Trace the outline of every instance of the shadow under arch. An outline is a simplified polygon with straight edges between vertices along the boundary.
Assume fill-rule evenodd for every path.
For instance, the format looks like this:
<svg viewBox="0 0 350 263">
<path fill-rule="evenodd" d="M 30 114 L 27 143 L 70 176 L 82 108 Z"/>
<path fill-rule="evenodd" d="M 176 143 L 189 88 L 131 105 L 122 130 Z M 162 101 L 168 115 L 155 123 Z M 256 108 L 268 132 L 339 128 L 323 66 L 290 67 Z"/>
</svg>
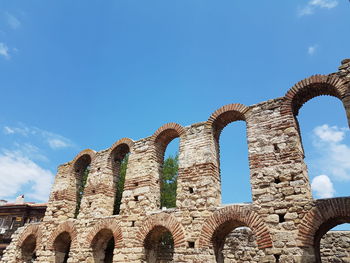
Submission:
<svg viewBox="0 0 350 263">
<path fill-rule="evenodd" d="M 102 230 L 103 230 L 107 229 L 111 231 L 113 238 L 114 236 L 115 248 L 119 248 L 119 249 L 123 247 L 123 236 L 121 228 L 115 218 L 110 218 L 108 219 L 104 219 L 95 224 L 92 229 L 88 234 L 86 240 L 86 247 L 90 247 L 95 239 L 97 234 Z"/>
<path fill-rule="evenodd" d="M 23 262 L 31 262 L 31 261 L 36 259 L 36 252 L 38 248 L 38 244 L 41 244 L 41 240 L 42 236 L 40 226 L 39 224 L 29 224 L 20 235 L 19 239 L 18 240 L 18 248 L 20 249 L 21 253 L 21 259 L 19 259 Z"/>
<path fill-rule="evenodd" d="M 314 251 L 316 262 L 321 262 L 320 247 L 320 243 L 322 236 L 334 227 L 340 224 L 346 223 L 350 223 L 350 197 L 342 197 L 338 198 L 324 199 L 315 200 L 315 207 L 310 210 L 303 218 L 298 228 L 298 236 L 297 238 L 299 243 L 298 245 L 302 247 L 312 247 Z"/>
<path fill-rule="evenodd" d="M 252 209 L 248 206 L 231 205 L 223 208 L 213 213 L 210 217 L 206 219 L 202 228 L 199 240 L 199 247 L 206 247 L 213 248 L 216 256 L 217 262 L 223 262 L 222 253 L 221 253 L 225 242 L 226 236 L 234 229 L 238 227 L 245 226 L 250 228 L 256 237 L 256 241 L 259 249 L 272 247 L 272 240 L 268 228 L 258 214 L 251 210 Z"/>
<path fill-rule="evenodd" d="M 69 255 L 70 249 L 78 249 L 77 235 L 77 231 L 74 223 L 70 221 L 67 221 L 57 226 L 53 232 L 49 236 L 47 243 L 47 249 L 53 251 L 55 254 L 55 263 L 62 263 L 67 262 Z"/>
<path fill-rule="evenodd" d="M 36 253 L 37 240 L 36 236 L 32 234 L 33 235 L 29 235 L 23 242 L 21 246 L 21 262 L 31 262 L 37 258 Z"/>
<path fill-rule="evenodd" d="M 134 145 L 134 141 L 128 138 L 123 138 L 114 143 L 110 149 L 109 154 L 107 166 L 112 170 L 114 190 L 114 200 L 113 215 L 120 214 L 120 208 L 125 181 L 125 177 L 121 177 L 121 170 L 123 166 L 127 166 L 127 162 L 129 154 L 131 154 L 133 145 Z"/>
<path fill-rule="evenodd" d="M 88 149 L 81 151 L 74 159 L 71 166 L 71 173 L 74 177 L 75 185 L 75 200 L 76 204 L 75 213 L 75 219 L 79 213 L 80 209 L 81 200 L 83 196 L 85 185 L 89 172 L 89 167 L 91 164 L 94 158 L 96 153 L 92 150 L 91 149 Z"/>
<path fill-rule="evenodd" d="M 175 217 L 169 214 L 165 213 L 158 214 L 152 215 L 148 217 L 141 223 L 138 231 L 136 237 L 137 245 L 135 246 L 142 247 L 147 236 L 153 228 L 158 227 L 163 227 L 169 230 L 172 235 L 174 239 L 174 248 L 183 247 L 185 246 L 185 232 L 182 225 L 177 221 Z"/>
</svg>

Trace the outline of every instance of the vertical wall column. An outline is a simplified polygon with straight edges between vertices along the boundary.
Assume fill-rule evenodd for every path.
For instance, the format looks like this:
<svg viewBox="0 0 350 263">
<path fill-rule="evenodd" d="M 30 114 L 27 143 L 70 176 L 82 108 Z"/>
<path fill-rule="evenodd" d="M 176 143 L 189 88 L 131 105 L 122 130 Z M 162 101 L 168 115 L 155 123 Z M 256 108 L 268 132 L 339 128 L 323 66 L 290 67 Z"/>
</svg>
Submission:
<svg viewBox="0 0 350 263">
<path fill-rule="evenodd" d="M 177 200 L 176 204 L 177 208 L 186 210 L 194 208 L 198 210 L 205 210 L 219 206 L 221 201 L 221 188 L 219 174 L 219 166 L 217 161 L 216 152 L 212 131 L 205 123 L 199 123 L 186 128 L 185 134 L 181 137 L 181 141 L 179 157 L 179 170 L 177 190 Z"/>
<path fill-rule="evenodd" d="M 304 199 L 311 199 L 311 191 L 306 166 L 304 162 L 304 155 L 297 125 L 292 114 L 286 113 L 284 114 L 281 110 L 282 99 L 275 99 L 267 102 L 252 106 L 247 116 L 248 143 L 251 179 L 253 202 L 259 204 L 264 203 L 283 202 L 287 201 L 291 202 Z"/>
<path fill-rule="evenodd" d="M 113 182 L 113 173 L 110 165 L 108 165 L 108 155 L 109 151 L 105 150 L 97 153 L 94 158 L 93 162 L 91 165 L 80 206 L 80 211 L 78 217 L 79 219 L 84 218 L 94 218 L 99 217 L 108 216 L 112 215 L 113 211 L 114 198 L 115 194 L 115 190 Z"/>
<path fill-rule="evenodd" d="M 341 62 L 341 66 L 339 67 L 339 71 L 335 74 L 339 75 L 337 76 L 342 79 L 347 87 L 347 90 L 344 97 L 342 99 L 343 104 L 346 111 L 349 126 L 350 128 L 350 59 L 345 59 Z"/>
<path fill-rule="evenodd" d="M 76 195 L 74 182 L 71 178 L 71 163 L 67 163 L 59 166 L 51 192 L 49 200 L 43 221 L 63 221 L 74 217 L 74 215 L 76 204 Z"/>
<path fill-rule="evenodd" d="M 150 137 L 135 142 L 132 152 L 129 157 L 122 202 L 121 209 L 121 215 L 136 215 L 143 214 L 147 211 L 159 209 L 160 196 L 159 187 L 159 177 L 157 161 L 154 144 Z"/>
</svg>

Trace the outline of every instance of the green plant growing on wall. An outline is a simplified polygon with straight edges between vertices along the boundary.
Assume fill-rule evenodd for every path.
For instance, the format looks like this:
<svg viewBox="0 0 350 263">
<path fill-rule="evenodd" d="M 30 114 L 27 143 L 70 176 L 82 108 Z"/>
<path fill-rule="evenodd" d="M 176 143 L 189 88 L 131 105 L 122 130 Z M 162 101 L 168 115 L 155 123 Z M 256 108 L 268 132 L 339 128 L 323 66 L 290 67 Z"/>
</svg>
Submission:
<svg viewBox="0 0 350 263">
<path fill-rule="evenodd" d="M 177 153 L 174 157 L 170 155 L 170 156 L 165 159 L 163 165 L 162 170 L 161 181 L 161 185 L 160 189 L 161 193 L 161 207 L 165 207 L 169 208 L 176 207 L 176 191 L 177 187 L 178 167 L 178 155 Z"/>
<path fill-rule="evenodd" d="M 128 161 L 129 154 L 126 154 L 122 161 L 120 163 L 119 171 L 119 175 L 117 179 L 116 186 L 116 192 L 114 206 L 114 210 L 113 214 L 119 214 L 120 212 L 120 207 L 122 199 L 123 190 L 124 190 L 125 179 Z"/>
<path fill-rule="evenodd" d="M 75 214 L 75 219 L 78 216 L 81 204 L 81 202 L 85 187 L 90 170 L 90 165 L 88 165 L 83 171 L 81 175 L 81 178 L 78 186 L 77 199 L 77 204 Z"/>
</svg>

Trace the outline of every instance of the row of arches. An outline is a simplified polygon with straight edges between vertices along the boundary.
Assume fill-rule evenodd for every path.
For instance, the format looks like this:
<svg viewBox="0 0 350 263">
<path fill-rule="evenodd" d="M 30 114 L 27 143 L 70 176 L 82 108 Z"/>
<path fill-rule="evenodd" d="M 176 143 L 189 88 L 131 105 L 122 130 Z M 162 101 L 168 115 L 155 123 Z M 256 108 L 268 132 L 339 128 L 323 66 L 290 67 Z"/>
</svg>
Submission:
<svg viewBox="0 0 350 263">
<path fill-rule="evenodd" d="M 176 249 L 202 247 L 211 247 L 214 243 L 214 248 L 213 252 L 221 254 L 223 247 L 219 240 L 225 239 L 228 233 L 232 230 L 240 226 L 249 226 L 257 237 L 257 243 L 259 248 L 263 248 L 272 246 L 271 238 L 267 228 L 258 215 L 247 207 L 232 206 L 224 208 L 211 216 L 206 221 L 201 232 L 201 236 L 195 246 L 195 240 L 187 241 L 185 235 L 185 231 L 183 227 L 173 215 L 166 213 L 151 215 L 141 222 L 135 238 L 134 247 L 143 247 L 143 255 L 140 256 L 147 262 L 171 262 Z M 88 234 L 85 240 L 85 247 L 90 249 L 92 253 L 94 262 L 112 262 L 114 252 L 120 250 L 125 246 L 124 241 L 123 232 L 118 222 L 115 218 L 107 218 L 96 222 Z M 54 252 L 55 262 L 61 263 L 66 262 L 71 255 L 71 251 L 76 251 L 80 250 L 77 243 L 77 232 L 76 225 L 71 221 L 67 221 L 58 226 L 50 236 L 45 244 L 45 249 Z M 41 244 L 42 235 L 39 225 L 28 225 L 21 235 L 18 242 L 21 253 L 21 258 L 19 262 L 27 262 L 29 258 L 36 259 L 37 244 Z"/>
<path fill-rule="evenodd" d="M 290 89 L 285 95 L 281 107 L 280 114 L 289 117 L 299 132 L 301 138 L 297 116 L 302 105 L 316 96 L 327 95 L 333 96 L 341 100 L 347 96 L 347 88 L 344 82 L 334 75 L 316 75 L 299 82 Z M 215 148 L 217 153 L 217 163 L 220 164 L 220 135 L 225 127 L 232 122 L 239 121 L 249 122 L 249 112 L 250 108 L 241 104 L 231 104 L 222 107 L 214 112 L 207 121 L 206 125 L 213 135 Z M 122 195 L 122 191 L 125 178 L 121 174 L 121 170 L 126 169 L 125 163 L 130 153 L 131 155 L 134 142 L 130 139 L 124 138 L 117 142 L 111 147 L 107 165 L 111 168 L 113 174 L 115 189 L 115 204 L 113 214 L 118 214 L 120 210 L 120 206 Z M 165 151 L 170 142 L 176 138 L 180 138 L 181 145 L 181 137 L 185 134 L 185 130 L 181 125 L 174 123 L 168 123 L 161 127 L 152 135 L 151 140 L 153 142 L 155 159 L 158 166 L 159 175 L 162 176 L 162 169 Z M 86 180 L 90 169 L 90 165 L 95 155 L 94 151 L 90 150 L 85 150 L 78 155 L 73 162 L 73 172 L 76 182 L 77 200 L 76 215 L 78 214 Z"/>
<path fill-rule="evenodd" d="M 240 227 L 249 227 L 255 236 L 256 244 L 259 249 L 272 248 L 273 244 L 270 232 L 262 219 L 248 206 L 234 206 L 223 208 L 215 212 L 205 220 L 198 240 L 187 240 L 183 226 L 170 214 L 164 213 L 151 215 L 141 223 L 136 235 L 134 247 L 143 247 L 143 259 L 147 262 L 171 262 L 177 249 L 186 248 L 208 248 L 212 250 L 217 262 L 224 262 L 224 247 L 226 239 L 231 232 Z M 350 198 L 334 198 L 315 201 L 313 208 L 306 213 L 298 227 L 297 239 L 299 247 L 313 247 L 316 262 L 321 262 L 320 241 L 327 231 L 337 225 L 350 222 Z M 111 218 L 99 220 L 90 231 L 86 239 L 86 246 L 92 253 L 94 262 L 112 262 L 114 254 L 124 248 L 123 232 L 116 219 Z M 77 251 L 77 234 L 76 225 L 71 221 L 60 224 L 49 237 L 44 249 L 54 252 L 55 262 L 61 263 L 67 262 L 72 250 Z M 20 254 L 19 262 L 33 262 L 37 257 L 37 246 L 41 243 L 42 236 L 40 224 L 31 224 L 26 226 L 17 241 Z M 277 259 L 281 255 L 275 255 Z"/>
</svg>

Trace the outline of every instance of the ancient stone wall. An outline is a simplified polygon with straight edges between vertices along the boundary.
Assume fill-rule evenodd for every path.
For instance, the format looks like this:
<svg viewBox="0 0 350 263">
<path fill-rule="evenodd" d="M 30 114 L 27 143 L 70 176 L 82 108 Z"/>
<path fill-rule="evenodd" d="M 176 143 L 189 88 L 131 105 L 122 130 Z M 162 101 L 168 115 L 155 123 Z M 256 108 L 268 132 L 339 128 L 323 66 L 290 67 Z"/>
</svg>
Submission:
<svg viewBox="0 0 350 263">
<path fill-rule="evenodd" d="M 320 246 L 322 262 L 325 263 L 346 263 L 350 262 L 350 231 L 331 231 L 324 235 L 324 236 L 321 240 Z"/>
<path fill-rule="evenodd" d="M 345 111 L 349 113 L 350 105 L 349 95 L 350 60 L 344 60 L 339 72 L 328 75 L 315 75 L 298 82 L 282 97 L 254 105 L 230 104 L 217 109 L 206 121 L 184 127 L 174 123 L 168 123 L 158 129 L 149 137 L 135 141 L 126 138 L 118 140 L 111 148 L 97 152 L 90 150 L 81 151 L 73 161 L 60 165 L 51 193 L 43 223 L 23 227 L 16 233 L 1 262 L 25 262 L 31 254 L 33 262 L 71 262 L 111 262 L 113 255 L 113 262 L 160 262 L 164 261 L 187 262 L 320 262 L 321 237 L 335 225 L 350 221 L 350 197 L 316 200 L 312 198 L 297 117 L 299 111 L 303 104 L 316 96 L 325 95 L 334 96 L 343 102 Z M 220 164 L 220 132 L 230 123 L 236 121 L 246 121 L 252 195 L 252 204 L 221 205 Z M 175 138 L 180 138 L 179 165 L 176 208 L 160 209 L 160 181 L 163 156 L 167 145 Z M 255 237 L 246 244 L 254 243 L 254 248 L 243 247 L 237 251 L 229 251 L 234 244 L 227 238 L 234 229 L 248 226 Z M 114 210 L 115 185 L 119 177 L 120 163 L 125 154 L 129 154 L 125 185 L 119 213 Z M 80 190 L 83 175 L 88 168 L 89 172 L 84 192 Z M 164 236 L 171 237 L 168 241 Z"/>
</svg>

